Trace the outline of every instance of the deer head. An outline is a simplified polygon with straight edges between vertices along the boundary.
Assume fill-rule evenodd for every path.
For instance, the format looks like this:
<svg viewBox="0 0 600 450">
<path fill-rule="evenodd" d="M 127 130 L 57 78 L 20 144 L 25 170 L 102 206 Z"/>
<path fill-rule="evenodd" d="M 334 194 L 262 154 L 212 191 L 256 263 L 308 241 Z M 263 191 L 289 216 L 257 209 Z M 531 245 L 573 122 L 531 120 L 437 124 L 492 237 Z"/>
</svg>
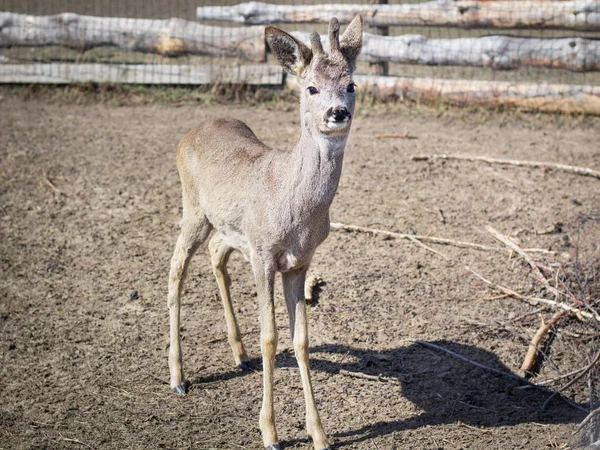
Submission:
<svg viewBox="0 0 600 450">
<path fill-rule="evenodd" d="M 346 136 L 350 129 L 355 103 L 355 85 L 352 78 L 356 60 L 362 47 L 362 17 L 357 15 L 340 38 L 339 33 L 340 26 L 337 18 L 332 18 L 329 24 L 329 32 L 330 53 L 325 53 L 319 34 L 315 31 L 310 35 L 311 46 L 310 48 L 289 34 L 275 27 L 266 27 L 266 40 L 273 53 L 286 72 L 299 78 L 301 89 L 300 97 L 302 123 L 310 133 L 328 137 Z"/>
</svg>

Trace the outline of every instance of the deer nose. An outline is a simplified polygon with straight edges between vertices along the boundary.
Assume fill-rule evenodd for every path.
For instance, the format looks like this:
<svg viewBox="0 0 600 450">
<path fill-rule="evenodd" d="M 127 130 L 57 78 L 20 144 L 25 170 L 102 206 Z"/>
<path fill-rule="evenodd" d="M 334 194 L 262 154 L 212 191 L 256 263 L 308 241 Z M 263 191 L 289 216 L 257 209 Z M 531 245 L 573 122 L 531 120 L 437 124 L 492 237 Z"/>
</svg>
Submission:
<svg viewBox="0 0 600 450">
<path fill-rule="evenodd" d="M 348 121 L 351 117 L 351 113 L 346 107 L 342 106 L 337 106 L 329 109 L 327 113 L 328 118 L 333 118 L 337 122 Z"/>
</svg>

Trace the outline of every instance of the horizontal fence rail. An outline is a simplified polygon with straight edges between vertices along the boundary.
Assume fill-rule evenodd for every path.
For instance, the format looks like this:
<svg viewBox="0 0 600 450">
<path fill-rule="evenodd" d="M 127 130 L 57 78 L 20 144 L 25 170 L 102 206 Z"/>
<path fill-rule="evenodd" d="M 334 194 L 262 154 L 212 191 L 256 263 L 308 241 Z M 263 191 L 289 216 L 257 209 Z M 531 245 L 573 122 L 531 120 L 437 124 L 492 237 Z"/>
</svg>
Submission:
<svg viewBox="0 0 600 450">
<path fill-rule="evenodd" d="M 526 0 L 520 1 L 508 0 L 482 1 L 466 0 L 438 0 L 423 3 L 407 4 L 330 4 L 308 5 L 276 5 L 258 2 L 243 3 L 233 6 L 203 6 L 197 8 L 196 15 L 198 19 L 224 20 L 247 24 L 293 23 L 328 22 L 332 16 L 336 16 L 341 22 L 350 22 L 355 15 L 360 13 L 368 24 L 380 26 L 437 26 L 471 28 L 555 28 L 577 30 L 600 31 L 600 0 Z"/>
<path fill-rule="evenodd" d="M 126 50 L 173 55 L 187 54 L 238 57 L 257 62 L 266 61 L 267 53 L 264 37 L 264 26 L 240 27 L 236 28 L 209 26 L 179 19 L 159 20 L 112 18 L 85 16 L 67 13 L 53 16 L 31 16 L 0 12 L 0 47 L 59 45 L 72 48 L 85 49 L 101 46 L 112 46 Z M 577 71 L 600 71 L 600 40 L 577 37 L 548 39 L 496 35 L 491 36 L 451 39 L 430 39 L 420 35 L 382 36 L 364 32 L 361 58 L 373 62 L 386 62 L 431 65 L 454 65 L 488 67 L 506 70 L 526 66 L 561 68 Z M 308 32 L 291 33 L 308 44 L 310 40 Z M 322 35 L 323 44 L 328 45 L 328 36 Z"/>
<path fill-rule="evenodd" d="M 452 65 L 488 67 L 505 70 L 528 66 L 555 68 L 562 68 L 574 71 L 600 71 L 600 40 L 588 39 L 578 37 L 568 38 L 532 38 L 498 35 L 479 37 L 451 39 L 429 39 L 421 35 L 381 36 L 369 33 L 363 33 L 363 47 L 360 58 L 375 62 L 387 62 L 432 65 Z M 309 32 L 292 32 L 291 34 L 306 43 L 310 43 Z M 328 37 L 324 35 L 320 37 L 327 48 L 328 46 Z"/>
<path fill-rule="evenodd" d="M 190 85 L 223 84 L 271 85 L 282 85 L 284 78 L 280 66 L 261 64 L 230 66 L 205 65 L 145 64 L 89 64 L 40 63 L 36 64 L 0 64 L 0 83 L 34 83 L 61 84 L 95 82 L 104 83 Z"/>
<path fill-rule="evenodd" d="M 384 99 L 397 98 L 401 100 L 419 101 L 421 100 L 438 101 L 460 105 L 477 105 L 511 107 L 548 112 L 581 113 L 600 115 L 600 86 L 582 86 L 561 84 L 531 83 L 517 83 L 494 81 L 415 78 L 384 76 L 355 75 L 353 78 L 361 90 L 367 91 L 375 97 Z M 296 77 L 288 77 L 285 82 L 290 89 L 299 90 L 299 85 Z"/>
<path fill-rule="evenodd" d="M 33 16 L 0 11 L 0 47 L 56 45 L 80 49 L 88 49 L 93 47 L 110 45 L 129 51 L 138 51 L 171 55 L 192 54 L 216 56 L 242 57 L 251 61 L 261 62 L 265 60 L 266 48 L 263 26 L 245 27 L 216 27 L 176 18 L 160 20 L 120 18 L 85 16 L 69 13 L 64 13 L 52 16 Z"/>
</svg>

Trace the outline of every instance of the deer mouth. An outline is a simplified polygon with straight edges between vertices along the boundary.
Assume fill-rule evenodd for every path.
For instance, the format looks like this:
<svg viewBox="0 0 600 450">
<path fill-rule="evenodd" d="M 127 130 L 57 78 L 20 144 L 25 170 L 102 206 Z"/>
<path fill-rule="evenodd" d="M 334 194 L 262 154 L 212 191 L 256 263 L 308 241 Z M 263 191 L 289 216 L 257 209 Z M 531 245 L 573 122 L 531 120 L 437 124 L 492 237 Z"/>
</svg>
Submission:
<svg viewBox="0 0 600 450">
<path fill-rule="evenodd" d="M 350 119 L 351 118 L 347 116 L 342 120 L 336 120 L 336 119 L 332 117 L 327 120 L 326 124 L 327 128 L 334 130 L 337 130 L 344 129 L 348 126 Z"/>
</svg>

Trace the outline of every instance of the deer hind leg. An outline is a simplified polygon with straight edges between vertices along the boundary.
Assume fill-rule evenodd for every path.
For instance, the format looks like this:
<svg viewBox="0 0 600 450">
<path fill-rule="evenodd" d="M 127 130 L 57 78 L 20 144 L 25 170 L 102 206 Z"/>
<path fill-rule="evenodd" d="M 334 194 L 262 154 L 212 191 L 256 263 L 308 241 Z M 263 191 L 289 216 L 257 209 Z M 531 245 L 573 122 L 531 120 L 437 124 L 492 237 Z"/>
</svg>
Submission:
<svg viewBox="0 0 600 450">
<path fill-rule="evenodd" d="M 240 332 L 234 312 L 229 289 L 231 282 L 226 266 L 233 249 L 223 242 L 222 238 L 219 234 L 215 234 L 209 242 L 209 249 L 213 271 L 218 285 L 223 304 L 228 336 L 228 340 L 231 347 L 236 365 L 243 370 L 250 370 L 249 359 L 243 345 Z"/>
<path fill-rule="evenodd" d="M 306 306 L 304 295 L 304 289 L 307 267 L 298 271 L 283 273 L 282 278 L 283 289 L 290 322 L 290 328 L 294 349 L 300 372 L 306 407 L 306 427 L 308 435 L 312 438 L 315 449 L 320 450 L 330 449 L 329 444 L 321 423 L 319 414 L 316 408 L 309 369 L 309 351 L 308 328 Z"/>
<path fill-rule="evenodd" d="M 168 289 L 168 305 L 170 316 L 170 339 L 169 356 L 170 384 L 173 391 L 179 394 L 185 394 L 187 390 L 183 372 L 180 338 L 180 308 L 183 285 L 191 258 L 200 245 L 205 241 L 212 229 L 211 225 L 203 214 L 191 216 L 186 214 L 184 209 L 184 216 L 181 222 L 181 231 L 179 235 L 171 262 Z"/>
</svg>

